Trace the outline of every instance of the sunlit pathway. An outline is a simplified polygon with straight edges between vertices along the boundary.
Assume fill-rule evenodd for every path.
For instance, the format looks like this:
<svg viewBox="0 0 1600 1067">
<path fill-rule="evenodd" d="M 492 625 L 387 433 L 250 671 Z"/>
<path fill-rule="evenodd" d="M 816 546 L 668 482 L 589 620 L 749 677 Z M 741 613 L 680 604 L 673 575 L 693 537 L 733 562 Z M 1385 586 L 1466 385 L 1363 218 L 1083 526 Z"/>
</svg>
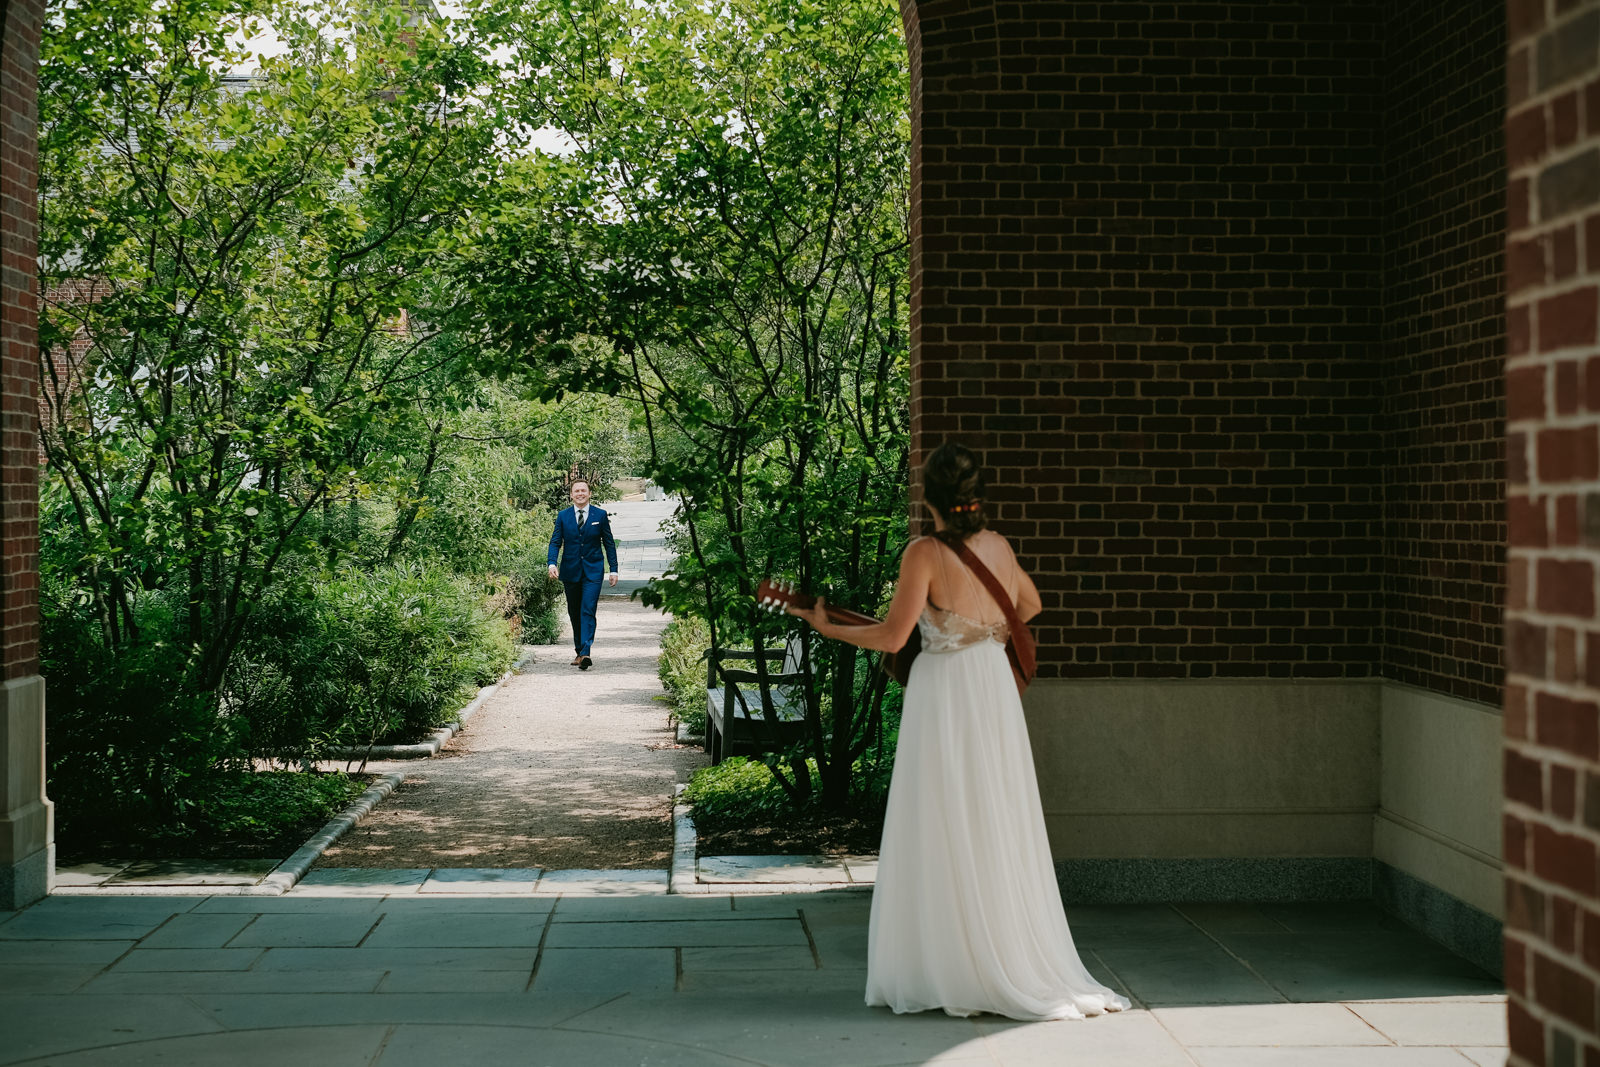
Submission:
<svg viewBox="0 0 1600 1067">
<path fill-rule="evenodd" d="M 410 776 L 395 792 L 322 857 L 317 867 L 622 869 L 667 868 L 671 857 L 671 790 L 705 760 L 699 749 L 674 745 L 656 669 L 663 615 L 622 599 L 601 599 L 592 668 L 585 673 L 570 665 L 570 645 L 540 647 L 534 663 L 499 691 L 437 757 L 426 761 L 381 765 L 406 769 Z"/>
</svg>

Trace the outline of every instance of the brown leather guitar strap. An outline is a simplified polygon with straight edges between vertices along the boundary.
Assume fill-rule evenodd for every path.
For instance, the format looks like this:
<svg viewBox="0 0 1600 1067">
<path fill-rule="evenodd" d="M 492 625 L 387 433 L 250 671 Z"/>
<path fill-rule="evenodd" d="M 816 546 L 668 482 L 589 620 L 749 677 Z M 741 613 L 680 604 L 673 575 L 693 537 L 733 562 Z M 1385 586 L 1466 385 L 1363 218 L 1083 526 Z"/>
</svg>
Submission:
<svg viewBox="0 0 1600 1067">
<path fill-rule="evenodd" d="M 1018 615 L 1014 606 L 1001 583 L 963 541 L 954 547 L 962 561 L 979 579 L 991 594 L 1003 611 L 1010 631 L 1006 648 L 1020 693 L 1033 679 L 1037 670 L 1035 642 L 1027 625 Z"/>
</svg>

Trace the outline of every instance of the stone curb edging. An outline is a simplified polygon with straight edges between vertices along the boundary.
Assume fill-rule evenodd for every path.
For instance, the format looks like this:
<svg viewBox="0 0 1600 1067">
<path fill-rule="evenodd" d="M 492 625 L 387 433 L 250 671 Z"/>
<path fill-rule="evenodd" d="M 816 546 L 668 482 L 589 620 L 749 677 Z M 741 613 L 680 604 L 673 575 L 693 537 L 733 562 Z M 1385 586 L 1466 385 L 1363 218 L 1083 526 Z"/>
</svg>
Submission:
<svg viewBox="0 0 1600 1067">
<path fill-rule="evenodd" d="M 393 791 L 408 776 L 406 771 L 396 771 L 384 775 L 351 804 L 255 886 L 249 887 L 245 895 L 281 895 L 292 889 L 321 855 Z"/>
<path fill-rule="evenodd" d="M 469 718 L 476 713 L 491 696 L 512 677 L 533 661 L 537 653 L 529 651 L 498 679 L 489 685 L 480 688 L 476 696 L 457 713 L 455 721 L 434 731 L 426 741 L 412 744 L 361 746 L 341 746 L 327 749 L 323 757 L 332 760 L 396 760 L 429 758 L 437 754 L 448 741 L 463 728 Z"/>
<path fill-rule="evenodd" d="M 686 786 L 679 784 L 674 791 L 672 814 L 673 846 L 669 869 L 667 894 L 690 894 L 707 892 L 709 887 L 697 884 L 697 832 L 692 818 L 690 805 L 676 802 L 678 797 Z"/>
</svg>

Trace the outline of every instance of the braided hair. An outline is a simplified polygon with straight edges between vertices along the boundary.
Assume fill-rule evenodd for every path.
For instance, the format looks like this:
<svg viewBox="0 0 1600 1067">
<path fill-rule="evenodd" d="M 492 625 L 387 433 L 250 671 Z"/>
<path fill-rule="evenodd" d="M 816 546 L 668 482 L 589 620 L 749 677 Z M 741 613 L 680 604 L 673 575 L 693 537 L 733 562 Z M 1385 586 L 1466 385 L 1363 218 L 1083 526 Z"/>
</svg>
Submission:
<svg viewBox="0 0 1600 1067">
<path fill-rule="evenodd" d="M 947 525 L 939 537 L 953 545 L 962 542 L 986 527 L 987 519 L 982 506 L 985 479 L 984 471 L 976 454 L 970 448 L 949 441 L 932 451 L 922 468 L 923 499 L 936 509 Z"/>
</svg>

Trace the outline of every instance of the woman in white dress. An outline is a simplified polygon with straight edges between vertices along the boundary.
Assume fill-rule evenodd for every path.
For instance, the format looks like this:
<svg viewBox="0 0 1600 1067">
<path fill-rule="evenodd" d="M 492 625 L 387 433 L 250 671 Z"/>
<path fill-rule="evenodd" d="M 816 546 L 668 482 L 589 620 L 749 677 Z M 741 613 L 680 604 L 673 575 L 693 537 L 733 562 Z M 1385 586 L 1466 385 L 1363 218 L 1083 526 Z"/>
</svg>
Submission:
<svg viewBox="0 0 1600 1067">
<path fill-rule="evenodd" d="M 1128 1002 L 1090 976 L 1079 958 L 1065 917 L 1050 854 L 1022 706 L 1004 646 L 1009 631 L 1001 607 L 950 546 L 963 541 L 1003 584 L 1023 621 L 1042 609 L 1038 591 L 1003 536 L 986 529 L 982 508 L 983 472 L 973 452 L 949 443 L 932 453 L 924 467 L 923 490 L 937 533 L 911 542 L 904 554 L 895 595 L 884 622 L 859 627 L 828 622 L 824 603 L 798 614 L 824 635 L 878 651 L 902 648 L 913 627 L 921 627 L 923 646 L 908 680 L 872 903 L 866 1001 L 901 1013 L 939 1008 L 956 1017 L 988 1012 L 1021 1020 L 1074 1019 L 1127 1008 Z"/>
</svg>

